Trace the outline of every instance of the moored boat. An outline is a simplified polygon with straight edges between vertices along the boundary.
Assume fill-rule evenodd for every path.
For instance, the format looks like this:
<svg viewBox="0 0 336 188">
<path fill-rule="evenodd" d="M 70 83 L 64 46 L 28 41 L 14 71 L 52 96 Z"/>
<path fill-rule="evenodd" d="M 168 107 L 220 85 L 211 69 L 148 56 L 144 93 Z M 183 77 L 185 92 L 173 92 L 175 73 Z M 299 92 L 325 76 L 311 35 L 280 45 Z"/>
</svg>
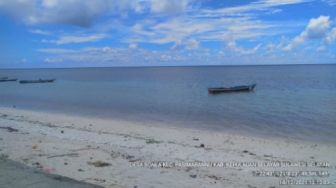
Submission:
<svg viewBox="0 0 336 188">
<path fill-rule="evenodd" d="M 24 84 L 35 83 L 50 83 L 55 81 L 55 79 L 40 79 L 36 80 L 20 80 L 20 84 Z"/>
<path fill-rule="evenodd" d="M 5 78 L 0 79 L 0 82 L 12 82 L 13 81 L 14 82 L 18 80 L 16 79 L 8 79 L 7 77 Z"/>
<path fill-rule="evenodd" d="M 253 85 L 246 85 L 230 87 L 220 87 L 212 88 L 208 88 L 208 92 L 211 94 L 227 93 L 236 92 L 248 92 L 253 91 L 256 86 L 256 84 L 251 84 Z"/>
</svg>

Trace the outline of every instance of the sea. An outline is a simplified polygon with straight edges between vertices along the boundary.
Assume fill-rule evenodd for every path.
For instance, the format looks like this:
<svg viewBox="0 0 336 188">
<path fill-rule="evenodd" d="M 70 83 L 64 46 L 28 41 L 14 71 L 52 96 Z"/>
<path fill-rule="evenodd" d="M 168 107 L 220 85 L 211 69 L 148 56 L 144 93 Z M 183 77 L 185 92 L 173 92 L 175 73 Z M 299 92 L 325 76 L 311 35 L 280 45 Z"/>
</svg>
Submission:
<svg viewBox="0 0 336 188">
<path fill-rule="evenodd" d="M 179 67 L 127 67 L 105 68 L 76 68 L 54 69 L 0 69 L 0 77 L 5 77 L 23 79 L 56 78 L 55 83 L 35 84 L 20 84 L 16 82 L 0 82 L 0 106 L 35 110 L 111 119 L 125 120 L 157 126 L 167 126 L 197 129 L 209 131 L 248 134 L 267 137 L 277 137 L 293 139 L 336 143 L 336 65 L 273 65 L 263 66 L 201 66 Z M 254 92 L 213 95 L 208 94 L 207 87 L 223 87 L 252 84 L 257 84 Z"/>
</svg>

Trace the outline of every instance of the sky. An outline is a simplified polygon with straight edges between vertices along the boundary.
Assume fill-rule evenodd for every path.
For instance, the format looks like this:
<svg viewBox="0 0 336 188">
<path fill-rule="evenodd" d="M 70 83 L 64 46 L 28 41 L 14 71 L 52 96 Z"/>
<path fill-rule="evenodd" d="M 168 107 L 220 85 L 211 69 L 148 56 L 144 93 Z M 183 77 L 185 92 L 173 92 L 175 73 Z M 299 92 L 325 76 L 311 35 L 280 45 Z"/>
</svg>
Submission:
<svg viewBox="0 0 336 188">
<path fill-rule="evenodd" d="M 304 64 L 315 64 L 336 63 L 336 0 L 187 0 L 0 0 L 0 68 L 26 68 L 99 67 L 130 66 L 177 66 L 206 65 L 241 65 Z"/>
</svg>

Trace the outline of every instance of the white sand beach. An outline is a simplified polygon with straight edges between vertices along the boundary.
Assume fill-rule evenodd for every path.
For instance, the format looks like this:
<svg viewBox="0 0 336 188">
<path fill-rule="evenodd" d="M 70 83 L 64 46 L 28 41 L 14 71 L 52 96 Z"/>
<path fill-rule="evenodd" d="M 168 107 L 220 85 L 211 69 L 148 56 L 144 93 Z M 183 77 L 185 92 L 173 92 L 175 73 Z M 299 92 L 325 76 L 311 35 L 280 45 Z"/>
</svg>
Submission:
<svg viewBox="0 0 336 188">
<path fill-rule="evenodd" d="M 336 177 L 336 146 L 331 144 L 316 143 L 274 138 L 263 138 L 250 136 L 234 135 L 222 132 L 216 132 L 158 126 L 124 121 L 110 120 L 34 111 L 22 110 L 11 108 L 0 108 L 0 155 L 40 170 L 45 173 L 62 175 L 79 181 L 91 183 L 107 187 L 157 187 L 235 187 L 258 188 L 285 187 L 301 187 L 296 185 L 279 185 L 280 181 L 285 179 L 304 180 L 316 179 L 329 181 L 330 185 L 312 185 L 308 187 L 335 187 Z M 291 172 L 306 171 L 320 171 L 322 177 L 287 177 L 282 174 L 277 174 L 272 177 L 257 177 L 253 171 L 265 171 L 261 175 L 266 175 L 266 171 L 287 171 Z M 159 161 L 164 162 L 165 167 L 145 166 Z M 265 164 L 281 164 L 281 167 L 266 167 Z M 203 166 L 194 166 L 201 165 L 217 164 L 217 167 Z"/>
</svg>

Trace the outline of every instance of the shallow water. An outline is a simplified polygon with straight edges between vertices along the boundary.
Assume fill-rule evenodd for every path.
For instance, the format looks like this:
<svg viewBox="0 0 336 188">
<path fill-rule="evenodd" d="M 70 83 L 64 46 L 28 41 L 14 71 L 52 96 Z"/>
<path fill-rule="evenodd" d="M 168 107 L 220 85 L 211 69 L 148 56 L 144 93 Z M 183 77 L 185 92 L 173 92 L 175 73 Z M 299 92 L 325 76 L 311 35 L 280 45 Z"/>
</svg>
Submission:
<svg viewBox="0 0 336 188">
<path fill-rule="evenodd" d="M 0 106 L 15 106 L 20 108 L 76 114 L 106 118 L 114 118 L 171 125 L 223 131 L 229 131 L 270 136 L 276 136 L 332 142 L 336 142 L 336 65 L 288 65 L 286 66 L 233 66 L 211 67 L 158 67 L 136 68 L 93 68 L 71 69 L 48 69 L 0 70 L 0 77 L 12 77 L 22 79 L 57 78 L 56 82 L 51 84 L 20 84 L 14 82 L 0 83 Z M 235 93 L 212 96 L 207 93 L 207 87 L 230 86 L 257 83 L 256 91 L 251 93 Z"/>
</svg>

